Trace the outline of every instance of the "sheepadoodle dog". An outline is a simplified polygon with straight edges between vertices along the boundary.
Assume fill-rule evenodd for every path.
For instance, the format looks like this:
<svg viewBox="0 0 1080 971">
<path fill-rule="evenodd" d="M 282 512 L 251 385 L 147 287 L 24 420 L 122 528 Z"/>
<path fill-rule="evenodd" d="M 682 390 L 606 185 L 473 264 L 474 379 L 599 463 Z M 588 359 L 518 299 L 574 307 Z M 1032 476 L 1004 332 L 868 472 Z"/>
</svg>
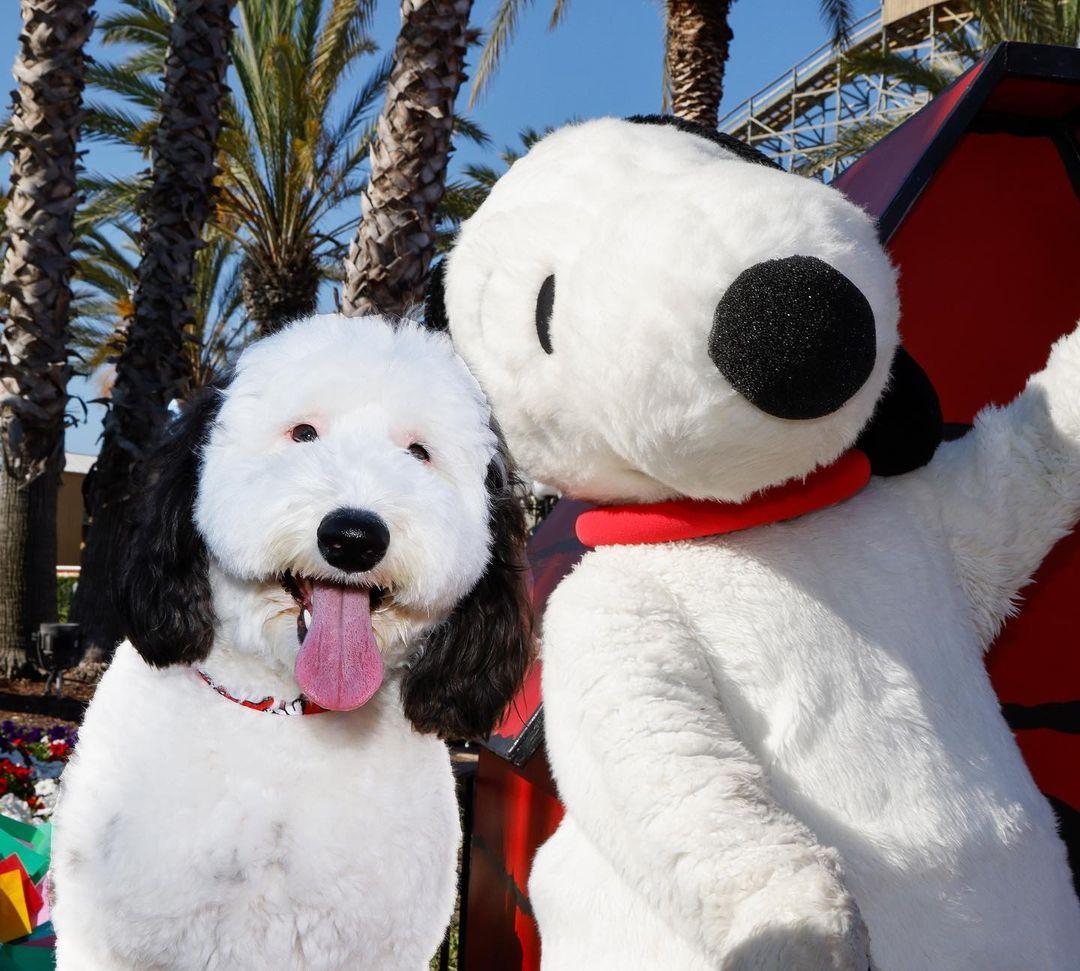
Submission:
<svg viewBox="0 0 1080 971">
<path fill-rule="evenodd" d="M 460 233 L 430 302 L 429 322 L 442 322 L 485 389 L 512 451 L 526 472 L 572 496 L 608 505 L 578 518 L 578 535 L 591 549 L 552 594 L 542 622 L 545 741 L 567 816 L 534 861 L 529 882 L 546 971 L 665 969 L 688 971 L 1055 971 L 1080 968 L 1080 911 L 1053 811 L 1033 783 L 989 683 L 983 656 L 1039 562 L 1080 517 L 1080 332 L 1064 336 L 1015 402 L 982 412 L 967 435 L 945 443 L 934 389 L 899 342 L 896 275 L 867 215 L 831 187 L 781 171 L 746 145 L 698 126 L 649 117 L 586 122 L 550 134 L 510 168 Z"/>
<path fill-rule="evenodd" d="M 445 338 L 406 322 L 324 316 L 297 323 L 245 350 L 229 380 L 195 400 L 172 423 L 156 457 L 140 523 L 123 558 L 118 595 L 128 631 L 86 714 L 77 755 L 64 775 L 53 854 L 59 971 L 266 969 L 420 971 L 438 946 L 452 911 L 459 826 L 449 756 L 442 739 L 487 734 L 523 675 L 530 647 L 523 570 L 524 523 L 512 493 L 512 475 L 479 388 Z"/>
</svg>

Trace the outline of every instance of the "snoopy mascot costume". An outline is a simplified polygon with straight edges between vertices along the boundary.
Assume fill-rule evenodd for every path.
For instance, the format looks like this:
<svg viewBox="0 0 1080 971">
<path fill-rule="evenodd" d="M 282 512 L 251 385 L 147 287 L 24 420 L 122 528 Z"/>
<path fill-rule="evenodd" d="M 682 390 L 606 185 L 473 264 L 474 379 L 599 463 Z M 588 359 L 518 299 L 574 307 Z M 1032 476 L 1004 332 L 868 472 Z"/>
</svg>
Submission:
<svg viewBox="0 0 1080 971">
<path fill-rule="evenodd" d="M 783 171 L 736 140 L 668 117 L 578 123 L 549 135 L 513 166 L 462 230 L 429 293 L 429 322 L 445 327 L 485 389 L 516 459 L 533 478 L 599 505 L 578 518 L 578 536 L 591 550 L 551 596 L 541 631 L 547 748 L 566 817 L 536 857 L 528 888 L 541 933 L 544 971 L 751 969 L 885 971 L 1058 971 L 1080 968 L 1080 911 L 1054 813 L 1031 779 L 984 670 L 984 654 L 1041 560 L 1080 517 L 1080 335 L 1065 336 L 1016 401 L 983 410 L 968 433 L 944 443 L 937 397 L 920 367 L 900 348 L 897 276 L 866 214 L 828 186 Z"/>
</svg>

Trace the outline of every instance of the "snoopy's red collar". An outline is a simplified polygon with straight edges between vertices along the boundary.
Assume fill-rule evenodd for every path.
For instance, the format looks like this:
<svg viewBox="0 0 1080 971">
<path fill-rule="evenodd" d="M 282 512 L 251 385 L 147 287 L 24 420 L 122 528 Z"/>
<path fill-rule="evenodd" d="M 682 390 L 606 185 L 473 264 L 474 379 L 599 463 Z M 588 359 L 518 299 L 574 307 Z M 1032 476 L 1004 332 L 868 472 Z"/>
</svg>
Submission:
<svg viewBox="0 0 1080 971">
<path fill-rule="evenodd" d="M 205 672 L 196 669 L 199 676 L 207 685 L 223 698 L 249 709 L 271 714 L 292 715 L 313 715 L 323 713 L 328 710 L 301 696 L 293 701 L 282 701 L 270 696 L 257 701 L 240 699 L 234 696 L 208 676 Z"/>
<path fill-rule="evenodd" d="M 859 450 L 851 450 L 830 465 L 817 470 L 801 481 L 793 481 L 767 489 L 740 503 L 711 500 L 677 500 L 651 504 L 608 506 L 591 509 L 579 515 L 576 521 L 576 534 L 583 545 L 590 547 L 660 543 L 719 535 L 794 518 L 836 504 L 858 493 L 870 481 L 869 459 Z"/>
</svg>

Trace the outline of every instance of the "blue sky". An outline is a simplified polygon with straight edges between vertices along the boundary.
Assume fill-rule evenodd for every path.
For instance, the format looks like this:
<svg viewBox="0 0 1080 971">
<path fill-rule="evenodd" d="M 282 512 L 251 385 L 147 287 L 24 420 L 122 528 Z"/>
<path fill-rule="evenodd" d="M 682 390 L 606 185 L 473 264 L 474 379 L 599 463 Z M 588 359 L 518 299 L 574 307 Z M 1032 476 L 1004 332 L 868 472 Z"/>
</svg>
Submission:
<svg viewBox="0 0 1080 971">
<path fill-rule="evenodd" d="M 663 7 L 661 0 L 573 0 L 562 24 L 554 32 L 547 29 L 551 0 L 538 0 L 524 15 L 516 38 L 497 77 L 470 114 L 494 139 L 490 150 L 464 145 L 452 162 L 452 169 L 469 162 L 491 160 L 499 147 L 517 144 L 517 132 L 526 127 L 558 126 L 569 119 L 654 112 L 661 110 Z M 736 0 L 732 10 L 733 43 L 726 73 L 723 113 L 778 76 L 827 38 L 815 0 Z M 108 172 L 132 171 L 140 166 L 138 160 L 111 146 L 91 145 L 84 162 L 89 170 Z M 0 8 L 0 64 L 13 63 L 21 24 L 15 0 L 6 0 Z M 373 34 L 382 51 L 392 48 L 397 31 L 399 4 L 385 0 L 378 5 Z M 91 420 L 68 432 L 67 446 L 70 451 L 94 452 L 100 429 L 100 407 L 91 407 Z M 496 0 L 476 0 L 473 23 L 486 26 L 496 6 Z M 87 400 L 97 395 L 95 383 L 77 379 L 70 390 Z M 107 14 L 120 7 L 119 0 L 97 0 L 98 14 Z M 878 7 L 872 0 L 855 0 L 856 16 L 861 16 Z M 82 410 L 73 403 L 72 411 L 81 416 Z"/>
</svg>

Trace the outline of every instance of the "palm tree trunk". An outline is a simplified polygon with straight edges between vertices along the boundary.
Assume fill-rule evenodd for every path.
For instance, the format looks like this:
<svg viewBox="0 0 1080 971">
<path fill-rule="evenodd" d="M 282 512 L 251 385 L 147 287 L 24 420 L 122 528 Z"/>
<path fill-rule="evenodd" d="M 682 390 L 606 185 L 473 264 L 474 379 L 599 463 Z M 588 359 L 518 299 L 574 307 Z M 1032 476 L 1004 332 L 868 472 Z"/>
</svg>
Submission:
<svg viewBox="0 0 1080 971">
<path fill-rule="evenodd" d="M 715 128 L 723 92 L 723 79 L 732 33 L 728 22 L 731 0 L 668 0 L 665 63 L 673 113 L 681 118 Z"/>
<path fill-rule="evenodd" d="M 55 612 L 55 559 L 45 568 L 40 567 L 51 546 L 55 558 L 55 509 L 41 516 L 42 501 L 48 501 L 49 483 L 34 487 L 41 477 L 48 478 L 62 460 L 68 380 L 72 372 L 67 345 L 67 327 L 71 301 L 70 274 L 77 192 L 78 142 L 86 64 L 85 45 L 93 26 L 92 0 L 22 0 L 23 31 L 13 72 L 17 86 L 4 147 L 12 154 L 11 189 L 6 215 L 8 237 L 0 285 L 6 305 L 0 360 L 0 443 L 3 449 L 3 478 L 0 489 L 0 670 L 9 672 L 25 658 L 27 631 L 50 614 L 40 615 L 41 605 L 52 601 Z M 30 526 L 54 532 L 30 542 Z M 27 571 L 27 548 L 31 548 L 36 569 Z"/>
<path fill-rule="evenodd" d="M 291 251 L 275 256 L 264 246 L 249 243 L 242 266 L 242 291 L 245 309 L 250 319 L 255 323 L 257 336 L 266 336 L 279 330 L 291 321 L 313 314 L 317 308 L 318 292 L 321 281 L 321 270 L 312 241 L 308 240 Z"/>
<path fill-rule="evenodd" d="M 345 263 L 344 312 L 353 315 L 376 313 L 403 315 L 422 302 L 426 276 L 436 245 L 435 214 L 443 196 L 451 143 L 455 101 L 466 74 L 467 28 L 473 0 L 402 0 L 402 22 L 396 45 L 385 105 L 377 123 L 376 136 L 370 155 L 370 179 L 362 201 L 362 219 Z"/>
<path fill-rule="evenodd" d="M 81 559 L 79 579 L 73 594 L 70 615 L 71 620 L 80 624 L 82 636 L 90 659 L 98 661 L 107 659 L 122 635 L 120 619 L 114 607 L 111 592 L 113 585 L 113 552 L 122 548 L 123 538 L 122 530 L 127 524 L 123 502 L 108 502 L 95 507 L 92 486 L 87 491 L 87 509 L 90 525 Z M 90 475 L 96 477 L 97 466 L 101 461 L 100 457 Z"/>
<path fill-rule="evenodd" d="M 29 515 L 28 490 L 4 468 L 0 468 L 0 566 L 0 675 L 10 676 L 26 658 L 28 631 L 25 610 L 26 582 L 25 557 Z"/>
<path fill-rule="evenodd" d="M 32 631 L 40 624 L 57 620 L 56 553 L 56 520 L 61 452 L 28 487 L 0 466 L 0 575 L 0 641 L 5 647 L 0 653 L 0 676 L 9 677 L 25 663 Z"/>
<path fill-rule="evenodd" d="M 144 228 L 133 315 L 120 356 L 90 494 L 92 520 L 73 610 L 92 649 L 109 654 L 121 634 L 109 595 L 114 556 L 123 554 L 128 509 L 141 487 L 140 461 L 166 422 L 170 402 L 183 397 L 190 377 L 183 343 L 191 338 L 195 262 L 205 224 L 212 213 L 216 142 L 220 131 L 234 0 L 175 0 L 169 51 L 166 59 L 161 121 L 153 147 L 150 186 L 142 202 Z"/>
<path fill-rule="evenodd" d="M 29 488 L 28 504 L 29 526 L 25 553 L 26 591 L 25 608 L 30 630 L 36 630 L 40 623 L 57 621 L 57 506 L 59 487 L 65 453 L 59 451 L 44 472 L 36 478 Z"/>
</svg>

